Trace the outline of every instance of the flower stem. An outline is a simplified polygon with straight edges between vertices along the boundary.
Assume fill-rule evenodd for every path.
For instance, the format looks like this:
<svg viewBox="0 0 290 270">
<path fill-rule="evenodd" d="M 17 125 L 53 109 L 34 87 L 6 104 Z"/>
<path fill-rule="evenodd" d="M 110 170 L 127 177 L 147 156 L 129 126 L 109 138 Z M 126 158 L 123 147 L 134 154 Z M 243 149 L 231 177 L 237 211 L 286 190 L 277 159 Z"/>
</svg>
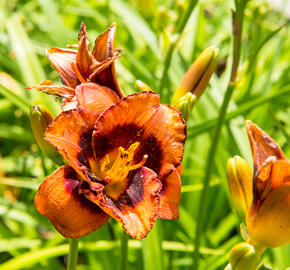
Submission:
<svg viewBox="0 0 290 270">
<path fill-rule="evenodd" d="M 160 85 L 159 88 L 159 93 L 162 98 L 163 98 L 163 90 L 165 86 L 168 76 L 168 72 L 174 50 L 179 40 L 180 39 L 178 39 L 173 42 L 170 45 L 167 51 L 167 53 L 165 59 L 164 67 Z M 175 33 L 180 35 L 183 31 L 190 17 L 193 10 L 198 2 L 198 0 L 191 0 L 188 7 L 186 11 L 180 19 L 180 23 L 177 26 Z"/>
<path fill-rule="evenodd" d="M 120 265 L 120 270 L 126 270 L 127 268 L 128 249 L 128 236 L 126 232 L 125 231 L 122 233 L 121 240 L 121 253 L 120 260 L 121 258 Z"/>
<path fill-rule="evenodd" d="M 78 239 L 69 239 L 69 253 L 68 257 L 67 270 L 76 270 L 78 255 Z"/>
<path fill-rule="evenodd" d="M 197 270 L 199 265 L 199 250 L 203 226 L 206 224 L 203 222 L 204 218 L 204 211 L 203 207 L 205 204 L 207 196 L 209 184 L 213 169 L 215 154 L 216 152 L 221 131 L 225 118 L 228 106 L 235 88 L 236 77 L 241 53 L 241 39 L 243 22 L 245 6 L 247 1 L 241 0 L 235 0 L 236 6 L 236 12 L 233 12 L 233 59 L 231 71 L 230 81 L 227 87 L 221 108 L 218 117 L 217 122 L 215 127 L 211 145 L 207 157 L 205 171 L 205 175 L 203 183 L 203 190 L 202 190 L 199 202 L 196 221 L 198 220 L 195 231 L 195 235 L 192 270 Z"/>
</svg>

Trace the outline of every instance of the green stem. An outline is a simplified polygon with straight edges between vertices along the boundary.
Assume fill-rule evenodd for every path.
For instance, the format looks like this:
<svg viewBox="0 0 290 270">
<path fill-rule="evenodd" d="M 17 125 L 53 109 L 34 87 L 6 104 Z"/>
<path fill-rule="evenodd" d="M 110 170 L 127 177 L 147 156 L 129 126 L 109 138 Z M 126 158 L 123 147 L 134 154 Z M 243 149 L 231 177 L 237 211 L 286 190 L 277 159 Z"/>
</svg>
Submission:
<svg viewBox="0 0 290 270">
<path fill-rule="evenodd" d="M 163 73 L 159 89 L 159 93 L 161 97 L 162 99 L 163 97 L 163 90 L 165 86 L 168 76 L 168 72 L 172 57 L 175 46 L 177 42 L 172 42 L 174 43 L 171 43 L 168 49 L 165 60 Z"/>
<path fill-rule="evenodd" d="M 121 240 L 121 253 L 120 260 L 121 258 L 120 265 L 120 270 L 126 270 L 127 268 L 128 249 L 128 236 L 126 232 L 125 231 L 122 233 Z"/>
<path fill-rule="evenodd" d="M 243 21 L 244 15 L 244 11 L 247 1 L 240 1 L 236 0 L 236 12 L 233 12 L 233 59 L 231 71 L 230 81 L 227 87 L 224 99 L 219 113 L 212 140 L 212 143 L 207 156 L 206 165 L 206 171 L 203 184 L 203 190 L 202 190 L 199 202 L 197 216 L 196 220 L 198 220 L 195 231 L 195 235 L 192 270 L 197 270 L 199 265 L 199 250 L 202 233 L 202 229 L 204 224 L 204 211 L 203 207 L 205 204 L 207 196 L 209 184 L 213 169 L 215 155 L 221 131 L 225 118 L 228 106 L 235 88 L 235 82 L 239 63 L 240 59 L 241 49 L 241 40 Z"/>
<path fill-rule="evenodd" d="M 162 98 L 163 96 L 163 90 L 165 86 L 168 76 L 168 72 L 174 50 L 179 40 L 179 37 L 178 39 L 171 43 L 168 49 L 165 59 L 164 67 L 162 77 L 159 88 L 159 93 Z M 184 14 L 181 19 L 180 22 L 177 27 L 175 33 L 179 35 L 182 33 L 190 17 L 192 12 L 198 1 L 199 0 L 191 0 L 189 4 L 189 6 Z"/>
<path fill-rule="evenodd" d="M 69 239 L 69 253 L 68 257 L 67 270 L 76 270 L 77 265 L 78 253 L 78 239 Z"/>
</svg>

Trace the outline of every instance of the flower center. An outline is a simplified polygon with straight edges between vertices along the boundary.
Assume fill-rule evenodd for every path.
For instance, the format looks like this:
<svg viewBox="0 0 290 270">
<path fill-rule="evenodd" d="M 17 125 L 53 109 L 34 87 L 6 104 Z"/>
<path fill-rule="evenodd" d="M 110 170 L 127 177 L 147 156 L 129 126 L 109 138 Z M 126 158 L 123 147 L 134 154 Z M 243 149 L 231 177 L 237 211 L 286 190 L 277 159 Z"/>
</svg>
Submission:
<svg viewBox="0 0 290 270">
<path fill-rule="evenodd" d="M 119 147 L 118 152 L 116 158 L 112 163 L 108 154 L 105 157 L 100 169 L 103 175 L 104 174 L 105 175 L 112 180 L 118 181 L 118 182 L 125 179 L 131 170 L 135 170 L 139 168 L 144 165 L 147 160 L 148 156 L 149 155 L 144 155 L 142 161 L 136 164 L 133 164 L 134 162 L 133 158 L 136 150 L 139 146 L 141 142 L 136 142 L 132 144 L 126 150 L 122 147 Z"/>
</svg>

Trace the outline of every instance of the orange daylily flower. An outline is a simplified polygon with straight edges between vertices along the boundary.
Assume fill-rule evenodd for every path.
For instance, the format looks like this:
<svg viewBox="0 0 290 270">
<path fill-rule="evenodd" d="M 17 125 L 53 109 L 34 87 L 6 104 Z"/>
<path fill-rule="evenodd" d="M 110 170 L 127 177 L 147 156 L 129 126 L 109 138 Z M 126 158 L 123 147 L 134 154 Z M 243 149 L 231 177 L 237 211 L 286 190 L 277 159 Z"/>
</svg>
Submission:
<svg viewBox="0 0 290 270">
<path fill-rule="evenodd" d="M 178 207 L 180 199 L 180 185 L 181 163 L 186 135 L 186 125 L 179 112 L 171 107 L 160 104 L 159 95 L 152 92 L 144 92 L 131 95 L 121 99 L 114 90 L 92 83 L 82 83 L 76 87 L 76 108 L 62 112 L 49 126 L 46 131 L 46 139 L 62 154 L 69 164 L 61 167 L 46 179 L 40 186 L 35 198 L 35 204 L 38 211 L 46 216 L 60 233 L 66 237 L 75 238 L 88 234 L 101 227 L 112 217 L 122 224 L 127 233 L 138 239 L 144 238 L 153 226 L 156 218 L 175 219 L 179 216 Z"/>
<path fill-rule="evenodd" d="M 246 121 L 246 127 L 253 154 L 254 164 L 253 193 L 253 201 L 247 212 L 247 226 L 250 237 L 249 241 L 263 247 L 277 247 L 285 244 L 290 243 L 290 162 L 285 156 L 275 141 L 267 134 L 251 121 Z"/>
<path fill-rule="evenodd" d="M 95 41 L 95 45 L 92 52 L 90 50 L 90 45 L 85 25 L 82 21 L 78 39 L 78 50 L 55 48 L 47 49 L 46 53 L 50 61 L 59 74 L 62 82 L 63 86 L 58 85 L 48 80 L 43 81 L 38 85 L 27 87 L 27 89 L 36 89 L 43 92 L 63 97 L 63 109 L 66 110 L 74 108 L 77 103 L 75 95 L 75 88 L 82 83 L 92 82 L 104 87 L 107 87 L 114 91 L 120 99 L 125 96 L 118 83 L 115 71 L 114 61 L 121 56 L 120 50 L 114 50 L 114 44 L 116 28 L 116 25 L 114 24 L 97 37 Z"/>
</svg>

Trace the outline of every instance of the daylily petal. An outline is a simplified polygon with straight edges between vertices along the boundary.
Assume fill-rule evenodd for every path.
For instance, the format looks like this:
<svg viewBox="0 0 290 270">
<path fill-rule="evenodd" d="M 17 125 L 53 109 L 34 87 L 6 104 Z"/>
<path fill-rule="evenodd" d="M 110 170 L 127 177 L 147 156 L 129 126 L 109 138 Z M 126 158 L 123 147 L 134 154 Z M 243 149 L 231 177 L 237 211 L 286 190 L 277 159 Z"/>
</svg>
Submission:
<svg viewBox="0 0 290 270">
<path fill-rule="evenodd" d="M 91 66 L 91 73 L 89 77 L 89 81 L 90 80 L 94 82 L 98 83 L 98 81 L 93 79 L 95 76 L 103 71 L 103 70 L 108 69 L 109 69 L 112 64 L 113 64 L 115 60 L 122 56 L 118 53 L 114 53 L 116 54 L 112 57 L 107 58 L 107 59 L 102 62 L 98 62 Z"/>
<path fill-rule="evenodd" d="M 65 111 L 56 117 L 46 130 L 45 136 L 46 140 L 53 144 L 75 170 L 82 176 L 84 180 L 89 180 L 88 175 L 88 170 L 92 170 L 96 164 L 91 145 L 91 141 L 94 124 L 99 116 L 99 113 L 95 111 L 90 111 L 75 109 L 73 110 Z"/>
<path fill-rule="evenodd" d="M 137 164 L 143 159 L 144 155 L 148 155 L 148 158 L 144 166 L 148 167 L 157 173 L 159 180 L 170 174 L 180 163 L 182 159 L 185 138 L 186 138 L 185 124 L 179 112 L 169 107 L 160 104 L 160 100 L 159 95 L 151 92 L 143 92 L 128 96 L 106 110 L 99 118 L 95 126 L 92 143 L 96 159 L 100 161 L 107 154 L 116 150 L 121 146 L 125 148 L 130 146 L 133 142 L 139 142 L 140 145 L 136 151 L 134 158 Z"/>
<path fill-rule="evenodd" d="M 246 128 L 247 132 L 250 142 L 253 155 L 254 165 L 254 174 L 253 189 L 254 201 L 257 202 L 263 199 L 270 192 L 272 184 L 270 174 L 271 176 L 272 165 L 274 161 L 279 160 L 287 160 L 280 148 L 274 140 L 266 133 L 255 124 L 250 121 L 246 121 Z"/>
<path fill-rule="evenodd" d="M 116 30 L 116 25 L 112 23 L 111 27 L 110 27 L 97 37 L 95 41 L 95 45 L 92 53 L 95 58 L 98 62 L 102 62 L 107 60 L 109 58 L 114 61 L 105 69 L 100 72 L 96 73 L 91 76 L 92 81 L 108 87 L 115 91 L 118 95 L 121 98 L 125 96 L 118 83 L 115 70 L 114 60 L 120 56 L 120 53 L 114 49 L 115 36 Z"/>
<path fill-rule="evenodd" d="M 45 180 L 40 186 L 35 198 L 35 204 L 38 211 L 49 219 L 57 230 L 64 236 L 70 238 L 77 238 L 88 234 L 96 230 L 105 224 L 110 217 L 102 211 L 99 207 L 88 200 L 82 195 L 78 195 L 79 177 L 72 167 L 68 166 L 62 166 Z"/>
<path fill-rule="evenodd" d="M 99 85 L 95 83 L 86 83 L 80 85 L 76 87 L 76 95 L 78 102 L 78 107 L 82 109 L 86 109 L 90 111 L 97 111 L 101 114 L 104 110 L 113 105 L 119 100 L 119 98 L 115 92 L 108 88 L 104 86 Z"/>
<path fill-rule="evenodd" d="M 72 88 L 75 88 L 79 81 L 72 67 L 72 63 L 76 63 L 75 62 L 77 51 L 69 49 L 65 49 L 57 48 L 53 47 L 55 48 L 47 49 L 46 52 L 47 56 L 50 61 L 59 74 L 61 79 L 62 83 Z"/>
<path fill-rule="evenodd" d="M 118 199 L 113 199 L 105 191 L 97 194 L 88 189 L 84 194 L 88 199 L 99 205 L 102 210 L 121 223 L 128 234 L 137 239 L 141 239 L 145 237 L 154 225 L 159 205 L 159 193 L 161 186 L 161 182 L 156 178 L 156 174 L 151 170 L 145 167 L 141 167 L 141 168 L 129 174 L 129 185 L 126 191 L 121 194 Z"/>
<path fill-rule="evenodd" d="M 76 60 L 76 66 L 77 68 L 84 80 L 83 82 L 87 81 L 91 73 L 91 71 L 90 67 L 94 62 L 94 58 L 90 51 L 90 48 L 87 34 L 85 25 L 82 21 L 78 40 L 79 44 L 78 53 L 77 51 Z"/>
<path fill-rule="evenodd" d="M 290 184 L 281 186 L 271 191 L 265 199 L 266 200 L 262 201 L 258 208 L 254 202 L 248 210 L 247 219 L 247 226 L 250 236 L 253 240 L 266 247 L 277 247 L 285 244 L 290 243 L 290 214 Z"/>
<path fill-rule="evenodd" d="M 266 133 L 255 124 L 248 120 L 247 122 L 246 120 L 246 128 L 248 136 L 250 141 L 251 147 L 253 153 L 254 165 L 254 176 L 256 176 L 259 171 L 260 167 L 264 165 L 264 163 L 268 158 L 272 156 L 276 158 L 277 159 L 286 159 L 282 151 L 275 141 Z"/>
<path fill-rule="evenodd" d="M 62 101 L 62 110 L 64 111 L 73 110 L 71 109 L 76 109 L 78 105 L 78 100 L 77 102 L 76 96 L 72 96 L 74 97 L 63 98 Z"/>
<path fill-rule="evenodd" d="M 47 94 L 58 95 L 56 96 L 67 98 L 69 97 L 73 97 L 75 94 L 75 89 L 74 89 L 70 87 L 54 84 L 52 81 L 48 80 L 43 80 L 39 85 L 35 85 L 28 87 L 24 88 L 27 89 L 35 89 L 39 91 L 41 91 Z"/>
<path fill-rule="evenodd" d="M 290 185 L 290 161 L 288 160 L 280 160 L 273 162 L 273 163 L 271 175 L 272 189 L 286 184 Z"/>
<path fill-rule="evenodd" d="M 101 62 L 114 55 L 114 45 L 116 29 L 116 25 L 114 22 L 113 24 L 97 37 L 95 41 L 95 45 L 92 53 L 94 57 L 95 57 L 97 61 Z"/>
<path fill-rule="evenodd" d="M 181 181 L 182 165 L 179 165 L 172 173 L 163 180 L 161 180 L 162 184 L 162 188 L 159 195 L 160 195 L 160 204 L 157 216 L 158 218 L 169 219 L 177 219 L 179 216 L 179 208 L 178 208 L 180 200 L 181 190 Z"/>
</svg>

